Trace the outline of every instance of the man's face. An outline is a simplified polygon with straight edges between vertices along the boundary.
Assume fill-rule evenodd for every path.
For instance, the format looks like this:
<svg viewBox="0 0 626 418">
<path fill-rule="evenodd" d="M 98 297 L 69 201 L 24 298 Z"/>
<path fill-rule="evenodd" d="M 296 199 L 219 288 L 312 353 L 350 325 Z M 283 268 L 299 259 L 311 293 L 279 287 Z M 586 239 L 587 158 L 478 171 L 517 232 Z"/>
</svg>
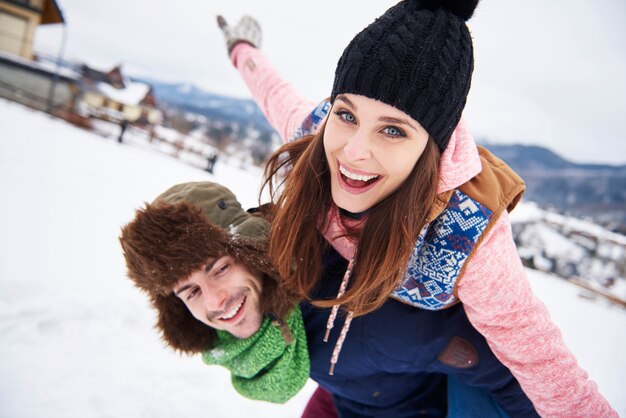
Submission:
<svg viewBox="0 0 626 418">
<path fill-rule="evenodd" d="M 260 299 L 262 290 L 261 274 L 252 272 L 244 265 L 230 256 L 209 259 L 205 265 L 185 279 L 177 283 L 173 291 L 185 304 L 195 318 L 213 328 L 226 331 L 238 338 L 246 338 L 251 336 L 260 328 L 263 318 L 260 306 Z"/>
</svg>

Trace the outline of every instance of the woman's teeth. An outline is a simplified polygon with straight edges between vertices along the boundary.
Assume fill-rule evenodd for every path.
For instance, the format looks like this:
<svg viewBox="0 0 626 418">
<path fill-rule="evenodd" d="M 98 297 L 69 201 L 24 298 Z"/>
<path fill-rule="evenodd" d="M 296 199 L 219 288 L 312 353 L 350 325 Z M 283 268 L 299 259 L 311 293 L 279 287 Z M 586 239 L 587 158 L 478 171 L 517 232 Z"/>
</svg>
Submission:
<svg viewBox="0 0 626 418">
<path fill-rule="evenodd" d="M 342 166 L 340 164 L 339 168 L 341 173 L 346 177 L 353 180 L 365 181 L 369 181 L 378 177 L 380 177 L 377 175 L 369 175 L 371 176 L 356 174 L 351 172 L 346 169 Z"/>
<path fill-rule="evenodd" d="M 245 298 L 241 300 L 238 305 L 236 305 L 233 309 L 219 319 L 226 320 L 230 319 L 236 315 L 243 304 L 245 300 Z"/>
</svg>

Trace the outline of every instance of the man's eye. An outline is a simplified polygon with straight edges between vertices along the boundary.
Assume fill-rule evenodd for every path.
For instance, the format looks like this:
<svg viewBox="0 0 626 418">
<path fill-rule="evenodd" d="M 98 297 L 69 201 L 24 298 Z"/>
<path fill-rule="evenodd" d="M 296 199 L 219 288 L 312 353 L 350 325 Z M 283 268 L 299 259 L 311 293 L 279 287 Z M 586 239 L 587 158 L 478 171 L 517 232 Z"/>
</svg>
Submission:
<svg viewBox="0 0 626 418">
<path fill-rule="evenodd" d="M 216 273 L 216 277 L 217 275 L 218 277 L 223 275 L 229 270 L 231 266 L 230 263 L 226 263 L 219 267 Z"/>
<path fill-rule="evenodd" d="M 186 300 L 190 300 L 194 298 L 199 295 L 200 291 L 200 289 L 199 288 L 195 288 L 188 292 Z"/>
<path fill-rule="evenodd" d="M 356 123 L 356 118 L 350 112 L 343 110 L 339 110 L 334 112 L 342 121 L 353 124 Z"/>
</svg>

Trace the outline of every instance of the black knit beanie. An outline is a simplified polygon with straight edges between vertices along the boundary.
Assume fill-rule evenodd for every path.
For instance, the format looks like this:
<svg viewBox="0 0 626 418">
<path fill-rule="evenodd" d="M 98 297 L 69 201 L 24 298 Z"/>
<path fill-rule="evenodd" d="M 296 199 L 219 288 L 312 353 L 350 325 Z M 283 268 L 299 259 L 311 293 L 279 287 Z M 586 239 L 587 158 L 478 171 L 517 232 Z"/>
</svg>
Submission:
<svg viewBox="0 0 626 418">
<path fill-rule="evenodd" d="M 344 93 L 358 94 L 386 103 L 403 111 L 419 122 L 436 142 L 441 151 L 445 150 L 453 131 L 460 120 L 470 86 L 473 67 L 473 49 L 471 36 L 465 23 L 472 15 L 479 0 L 450 0 L 446 1 L 422 0 L 405 0 L 392 7 L 356 36 L 345 49 L 337 65 L 331 99 L 332 103 L 338 95 Z"/>
</svg>

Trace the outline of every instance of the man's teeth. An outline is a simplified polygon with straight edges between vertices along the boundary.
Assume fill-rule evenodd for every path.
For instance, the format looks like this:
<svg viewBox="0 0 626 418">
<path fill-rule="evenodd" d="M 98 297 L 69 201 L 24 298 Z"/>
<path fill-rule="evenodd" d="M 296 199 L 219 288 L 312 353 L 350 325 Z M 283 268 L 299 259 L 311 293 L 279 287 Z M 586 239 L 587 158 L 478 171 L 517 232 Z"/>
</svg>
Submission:
<svg viewBox="0 0 626 418">
<path fill-rule="evenodd" d="M 339 167 L 342 174 L 348 178 L 353 180 L 368 181 L 378 177 L 377 175 L 373 175 L 369 176 L 352 173 L 340 165 Z"/>
<path fill-rule="evenodd" d="M 245 298 L 241 300 L 239 304 L 235 306 L 232 310 L 220 318 L 221 319 L 227 320 L 230 319 L 236 315 L 243 304 L 245 300 Z"/>
</svg>

